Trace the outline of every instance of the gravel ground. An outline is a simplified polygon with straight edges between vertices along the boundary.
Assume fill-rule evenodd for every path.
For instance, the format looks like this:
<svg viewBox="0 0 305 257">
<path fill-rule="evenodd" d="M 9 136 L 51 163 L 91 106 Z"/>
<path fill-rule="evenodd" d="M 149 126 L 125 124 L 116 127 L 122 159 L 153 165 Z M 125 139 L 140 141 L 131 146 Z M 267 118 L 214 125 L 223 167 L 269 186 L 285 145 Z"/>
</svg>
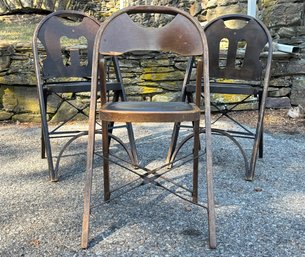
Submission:
<svg viewBox="0 0 305 257">
<path fill-rule="evenodd" d="M 0 256 L 216 256 L 305 256 L 305 188 L 304 184 L 305 166 L 304 158 L 305 150 L 305 134 L 301 133 L 293 135 L 269 132 L 265 136 L 265 158 L 258 160 L 255 180 L 251 182 L 244 181 L 244 163 L 236 147 L 223 138 L 213 137 L 214 157 L 214 184 L 217 221 L 217 249 L 209 250 L 207 239 L 207 215 L 206 210 L 182 200 L 159 187 L 148 184 L 140 187 L 106 204 L 102 204 L 102 193 L 101 160 L 96 158 L 91 220 L 90 247 L 86 250 L 80 249 L 81 224 L 83 205 L 83 191 L 84 181 L 86 138 L 81 138 L 70 147 L 60 166 L 60 181 L 56 183 L 48 182 L 47 161 L 40 159 L 40 128 L 35 125 L 1 124 L 0 129 L 0 168 L 1 172 L 0 189 L 0 227 Z M 161 163 L 167 149 L 172 125 L 162 127 L 154 124 L 150 126 L 135 126 L 136 141 L 141 161 L 151 167 Z M 187 186 L 191 183 L 190 178 L 191 163 L 178 168 L 168 175 L 177 182 Z M 111 184 L 122 184 L 132 180 L 134 176 L 113 165 Z M 204 161 L 202 157 L 201 168 L 200 200 L 205 203 Z M 246 140 L 242 143 L 250 154 L 250 143 Z M 157 133 L 157 139 L 152 137 L 152 133 Z M 55 147 L 60 147 L 60 143 L 55 141 Z M 73 127 L 85 125 L 74 123 Z M 115 144 L 114 151 L 120 151 Z M 174 189 L 172 185 L 166 184 L 169 188 Z"/>
</svg>

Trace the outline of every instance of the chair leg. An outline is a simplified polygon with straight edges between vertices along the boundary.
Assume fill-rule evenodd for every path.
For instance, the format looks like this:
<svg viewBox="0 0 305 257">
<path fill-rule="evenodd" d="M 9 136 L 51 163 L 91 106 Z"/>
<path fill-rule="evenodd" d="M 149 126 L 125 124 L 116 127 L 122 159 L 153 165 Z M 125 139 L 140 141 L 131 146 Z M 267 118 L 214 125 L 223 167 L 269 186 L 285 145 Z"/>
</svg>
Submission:
<svg viewBox="0 0 305 257">
<path fill-rule="evenodd" d="M 263 133 L 263 129 L 262 127 L 261 135 L 260 135 L 259 150 L 259 158 L 263 158 L 263 140 L 264 142 L 263 138 L 264 134 Z"/>
<path fill-rule="evenodd" d="M 46 153 L 45 142 L 44 137 L 43 128 L 41 128 L 41 158 L 44 159 L 46 158 Z M 40 104 L 43 104 L 44 108 L 45 111 L 43 112 L 46 112 L 47 106 L 47 95 L 45 91 L 43 91 L 43 102 Z"/>
<path fill-rule="evenodd" d="M 86 249 L 88 246 L 89 241 L 90 219 L 91 194 L 92 189 L 93 169 L 94 156 L 95 144 L 95 134 L 96 124 L 95 122 L 96 116 L 95 112 L 96 106 L 92 106 L 94 111 L 90 110 L 89 126 L 88 135 L 88 140 L 87 159 L 86 174 L 84 192 L 84 203 L 83 218 L 82 227 L 81 244 L 81 248 Z M 106 139 L 107 141 L 107 137 L 106 135 Z"/>
<path fill-rule="evenodd" d="M 217 248 L 216 247 L 216 231 L 215 210 L 214 198 L 213 185 L 213 180 L 212 159 L 212 149 L 211 140 L 212 136 L 211 134 L 210 117 L 210 113 L 206 111 L 206 118 L 205 116 L 206 124 L 206 172 L 207 194 L 207 204 L 208 208 L 207 209 L 208 215 L 209 237 L 209 245 L 211 249 Z"/>
<path fill-rule="evenodd" d="M 49 135 L 45 136 L 44 135 L 44 140 L 46 153 L 47 157 L 49 173 L 50 181 L 53 182 L 57 182 L 58 180 L 58 176 L 57 171 L 55 171 L 54 167 L 52 154 L 50 140 L 48 136 Z M 46 134 L 48 133 L 43 133 Z"/>
<path fill-rule="evenodd" d="M 196 203 L 198 202 L 198 168 L 199 156 L 198 158 L 199 152 L 199 121 L 195 121 L 193 124 L 194 137 L 194 141 L 193 158 L 194 158 L 193 163 L 193 193 L 192 198 L 193 196 L 193 202 Z"/>
<path fill-rule="evenodd" d="M 246 173 L 246 177 L 245 179 L 249 181 L 252 181 L 254 178 L 255 171 L 258 154 L 260 146 L 260 137 L 262 132 L 261 131 L 261 123 L 260 125 L 259 123 L 258 128 L 256 132 L 256 135 L 253 147 L 251 159 L 250 164 L 250 168 L 248 172 Z"/>
<path fill-rule="evenodd" d="M 102 143 L 103 149 L 103 165 L 104 183 L 104 201 L 108 201 L 110 198 L 110 190 L 109 171 L 109 149 L 108 130 L 108 122 L 104 121 L 102 121 L 102 139 L 103 145 Z"/>
<path fill-rule="evenodd" d="M 175 123 L 174 126 L 172 134 L 171 141 L 167 156 L 166 161 L 166 163 L 169 163 L 175 150 L 177 143 L 180 127 L 180 123 Z"/>
<path fill-rule="evenodd" d="M 258 155 L 259 147 L 259 140 L 258 130 L 257 133 L 253 147 L 249 171 L 246 174 L 245 180 L 252 181 L 254 178 L 254 176 L 256 165 Z"/>
<path fill-rule="evenodd" d="M 216 228 L 214 202 L 214 197 L 212 187 L 213 185 L 208 185 L 208 216 L 209 234 L 209 245 L 211 249 L 215 249 L 216 247 Z M 209 184 L 209 182 L 207 183 Z"/>
<path fill-rule="evenodd" d="M 45 159 L 46 157 L 45 140 L 44 142 L 43 128 L 42 130 L 41 128 L 41 159 Z"/>
<path fill-rule="evenodd" d="M 256 133 L 254 141 L 251 159 L 250 164 L 250 168 L 246 175 L 245 179 L 249 181 L 252 181 L 254 178 L 256 165 L 257 159 L 258 156 L 263 153 L 262 149 L 263 145 L 263 131 L 264 111 L 264 107 L 265 106 L 261 107 L 261 104 L 260 104 L 257 128 L 256 129 Z M 261 153 L 260 151 L 261 149 Z"/>
<path fill-rule="evenodd" d="M 134 166 L 138 166 L 139 164 L 138 156 L 135 142 L 134 134 L 131 122 L 126 124 L 127 128 L 128 136 L 131 149 L 132 157 L 133 155 L 133 160 L 130 161 L 132 161 Z"/>
<path fill-rule="evenodd" d="M 41 119 L 41 157 L 43 158 L 47 157 L 48 164 L 49 176 L 50 181 L 54 182 L 58 181 L 58 176 L 57 171 L 55 171 L 53 162 L 51 146 L 49 135 L 47 119 L 47 96 L 46 92 L 42 90 L 38 90 Z"/>
<path fill-rule="evenodd" d="M 259 158 L 263 158 L 263 130 L 264 132 L 263 123 L 261 127 L 261 132 L 259 146 Z M 258 97 L 259 99 L 259 106 L 258 115 L 260 115 L 261 104 L 262 100 L 262 93 L 259 93 Z"/>
<path fill-rule="evenodd" d="M 90 221 L 90 214 L 91 198 L 92 184 L 93 170 L 92 165 L 88 170 L 88 162 L 87 164 L 87 171 L 85 184 L 84 195 L 84 205 L 83 216 L 82 229 L 81 244 L 81 248 L 85 249 L 88 248 L 89 239 Z M 90 156 L 91 152 L 92 151 L 88 151 L 88 159 L 92 159 L 93 161 L 93 156 Z"/>
<path fill-rule="evenodd" d="M 43 140 L 41 140 L 45 143 L 42 146 L 42 155 L 45 150 L 45 152 L 47 157 L 49 173 L 50 181 L 54 182 L 58 181 L 58 176 L 57 171 L 55 171 L 53 162 L 51 146 L 49 135 L 46 110 L 46 104 L 45 99 L 47 99 L 43 96 L 40 96 L 42 99 L 40 103 L 41 119 L 42 132 Z"/>
</svg>

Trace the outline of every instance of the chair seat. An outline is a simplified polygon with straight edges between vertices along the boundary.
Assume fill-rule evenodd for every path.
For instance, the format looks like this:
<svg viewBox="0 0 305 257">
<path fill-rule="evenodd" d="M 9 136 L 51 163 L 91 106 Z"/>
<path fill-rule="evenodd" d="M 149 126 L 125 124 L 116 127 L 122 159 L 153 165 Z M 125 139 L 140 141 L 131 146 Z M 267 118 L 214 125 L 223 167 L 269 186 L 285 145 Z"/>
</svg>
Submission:
<svg viewBox="0 0 305 257">
<path fill-rule="evenodd" d="M 230 94 L 236 94 L 255 95 L 261 92 L 262 92 L 262 88 L 260 85 L 246 84 L 241 84 L 235 83 L 237 84 L 227 83 L 219 83 L 211 82 L 210 85 L 210 93 Z M 195 92 L 196 85 L 187 85 L 187 92 Z"/>
<path fill-rule="evenodd" d="M 101 119 L 106 121 L 143 122 L 172 122 L 191 121 L 200 120 L 200 108 L 194 104 L 190 104 L 183 102 L 110 102 L 103 105 L 100 110 Z"/>
<path fill-rule="evenodd" d="M 90 92 L 91 86 L 91 81 L 75 81 L 69 82 L 66 81 L 62 82 L 45 83 L 43 87 L 49 91 L 50 91 L 58 93 L 73 93 L 86 92 Z M 118 82 L 107 82 L 107 90 L 113 90 L 111 91 L 121 90 L 121 84 Z"/>
<path fill-rule="evenodd" d="M 81 92 L 90 91 L 91 83 L 90 81 L 75 81 L 69 82 L 63 81 L 65 82 L 60 82 L 46 83 L 44 84 L 44 88 L 50 91 L 58 93 L 65 93 L 70 92 L 74 93 Z"/>
</svg>

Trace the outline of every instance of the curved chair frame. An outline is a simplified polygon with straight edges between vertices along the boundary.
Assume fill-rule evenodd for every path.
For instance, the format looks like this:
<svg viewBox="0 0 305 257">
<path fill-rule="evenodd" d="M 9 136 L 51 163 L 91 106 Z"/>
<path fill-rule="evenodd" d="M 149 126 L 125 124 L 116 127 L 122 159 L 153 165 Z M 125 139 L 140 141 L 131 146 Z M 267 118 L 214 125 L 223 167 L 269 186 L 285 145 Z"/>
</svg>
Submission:
<svg viewBox="0 0 305 257">
<path fill-rule="evenodd" d="M 37 26 L 34 33 L 32 42 L 33 48 L 34 61 L 41 116 L 42 132 L 41 143 L 41 154 L 42 158 L 47 157 L 48 162 L 49 176 L 51 181 L 58 181 L 58 175 L 59 163 L 65 149 L 76 139 L 81 136 L 88 133 L 85 131 L 65 131 L 60 129 L 79 113 L 87 116 L 83 108 L 79 108 L 67 100 L 61 97 L 61 93 L 69 93 L 90 92 L 91 88 L 90 76 L 91 78 L 93 48 L 95 36 L 100 26 L 99 22 L 86 14 L 81 12 L 64 10 L 54 12 L 46 16 Z M 47 116 L 47 101 L 50 94 L 54 94 L 76 109 L 76 113 L 52 129 L 49 128 Z M 61 42 L 62 36 L 74 40 L 78 40 L 82 37 L 86 38 L 87 42 L 87 49 L 86 61 L 82 63 L 80 55 L 80 48 L 70 47 L 68 54 L 71 62 L 65 65 L 64 61 Z M 108 83 L 108 89 L 114 91 L 114 102 L 120 98 L 125 100 L 125 95 L 121 88 L 122 81 L 117 60 L 113 57 L 112 61 L 116 72 L 117 82 L 113 83 Z M 58 156 L 54 168 L 53 153 L 51 143 L 51 138 L 67 138 L 71 138 L 62 148 Z M 126 124 L 128 129 L 133 151 L 135 158 L 132 160 L 137 164 L 136 153 L 131 124 Z M 40 42 L 46 52 L 46 57 L 41 59 L 41 55 Z M 73 77 L 73 81 L 68 79 Z"/>
<path fill-rule="evenodd" d="M 263 123 L 265 108 L 265 104 L 268 92 L 272 57 L 272 39 L 268 30 L 264 24 L 254 17 L 242 14 L 227 14 L 219 17 L 209 22 L 204 28 L 206 34 L 209 47 L 210 75 L 210 79 L 216 82 L 210 82 L 211 93 L 234 94 L 238 94 L 249 95 L 240 102 L 235 103 L 233 108 L 239 104 L 243 103 L 252 95 L 258 96 L 258 101 L 259 105 L 258 112 L 258 117 L 255 134 L 228 115 L 230 110 L 221 111 L 221 115 L 216 120 L 223 116 L 227 117 L 236 123 L 243 131 L 229 130 L 222 134 L 228 136 L 228 134 L 237 138 L 249 138 L 254 140 L 252 151 L 251 160 L 244 159 L 246 168 L 245 177 L 246 180 L 253 180 L 258 154 L 262 159 L 263 155 Z M 182 101 L 186 101 L 193 102 L 194 85 L 191 84 L 191 72 L 195 62 L 194 58 L 190 58 L 188 64 L 186 75 L 184 81 L 182 92 Z M 171 145 L 168 153 L 167 162 L 173 159 L 173 154 L 175 151 L 180 127 L 184 127 L 178 123 L 174 126 Z M 247 44 L 244 56 L 244 61 L 241 67 L 236 67 L 237 53 L 237 47 L 239 41 L 245 41 Z M 220 67 L 220 58 L 221 54 L 220 47 L 220 41 L 225 38 L 229 40 L 229 45 L 226 57 L 226 67 Z M 229 28 L 225 25 L 225 21 L 245 21 L 246 25 L 239 29 L 233 29 Z M 268 54 L 266 60 L 266 64 L 265 71 L 262 70 L 262 65 L 260 61 L 261 53 L 266 44 L 268 47 Z M 243 82 L 223 83 L 218 79 L 238 80 Z M 245 156 L 245 152 L 238 143 L 242 155 Z M 259 81 L 259 85 L 251 83 Z M 219 133 L 219 128 L 216 133 Z M 238 142 L 234 141 L 235 145 Z"/>
<path fill-rule="evenodd" d="M 101 89 L 101 107 L 99 111 L 102 122 L 103 140 L 104 198 L 107 202 L 110 198 L 109 171 L 109 146 L 107 130 L 108 122 L 118 121 L 123 122 L 175 122 L 190 121 L 194 122 L 194 149 L 193 154 L 194 158 L 193 169 L 193 202 L 197 204 L 198 184 L 199 127 L 200 111 L 201 81 L 204 77 L 204 91 L 206 102 L 205 108 L 206 132 L 206 165 L 209 230 L 209 242 L 211 249 L 216 247 L 215 221 L 213 188 L 211 139 L 209 86 L 208 51 L 206 37 L 198 22 L 188 14 L 176 8 L 156 6 L 138 6 L 126 8 L 116 13 L 104 22 L 97 34 L 95 42 L 93 61 L 92 81 L 90 110 L 87 173 L 85 187 L 82 239 L 81 244 L 82 248 L 88 248 L 91 193 L 92 187 L 93 165 L 95 119 L 97 103 L 96 98 L 98 90 L 98 77 L 100 77 Z M 107 102 L 104 57 L 120 55 L 135 50 L 145 51 L 172 52 L 185 56 L 195 55 L 201 57 L 197 70 L 196 96 L 195 105 L 181 102 L 169 103 L 141 102 L 126 102 L 111 103 Z M 147 28 L 137 25 L 130 19 L 129 15 L 138 13 L 154 13 L 169 14 L 175 17 L 170 23 L 161 28 Z M 148 174 L 155 174 L 150 170 Z M 152 182 L 148 178 L 147 183 Z"/>
</svg>

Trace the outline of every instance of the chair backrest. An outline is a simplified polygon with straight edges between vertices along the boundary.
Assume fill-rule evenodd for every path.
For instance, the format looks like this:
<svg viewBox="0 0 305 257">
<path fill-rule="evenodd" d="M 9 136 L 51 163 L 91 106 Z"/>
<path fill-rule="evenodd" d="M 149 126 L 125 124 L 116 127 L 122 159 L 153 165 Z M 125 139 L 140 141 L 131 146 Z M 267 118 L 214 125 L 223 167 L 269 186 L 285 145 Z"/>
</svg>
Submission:
<svg viewBox="0 0 305 257">
<path fill-rule="evenodd" d="M 185 12 L 174 7 L 156 6 L 134 6 L 126 8 L 115 14 L 103 23 L 96 37 L 94 53 L 94 62 L 98 62 L 100 59 L 99 55 L 119 55 L 133 51 L 147 51 L 170 52 L 185 56 L 208 56 L 206 39 L 203 31 L 200 25 L 195 19 Z M 156 13 L 173 15 L 173 19 L 169 23 L 162 27 L 145 27 L 136 23 L 131 19 L 130 15 L 139 13 Z M 93 65 L 93 78 L 97 77 L 97 65 Z M 207 59 L 204 68 L 208 69 Z M 101 99 L 105 93 L 105 86 Z M 208 70 L 206 72 L 208 82 Z"/>
<path fill-rule="evenodd" d="M 227 14 L 219 17 L 209 22 L 204 28 L 205 33 L 208 41 L 209 51 L 210 73 L 211 78 L 239 79 L 244 80 L 260 80 L 262 75 L 263 65 L 260 59 L 261 53 L 267 44 L 269 52 L 267 60 L 268 66 L 270 66 L 272 55 L 272 39 L 267 29 L 264 24 L 255 18 L 247 15 L 239 14 Z"/>
<path fill-rule="evenodd" d="M 85 14 L 77 11 L 69 11 L 65 10 L 52 13 L 45 17 L 37 26 L 33 38 L 33 50 L 36 63 L 39 63 L 38 49 L 40 40 L 46 52 L 46 56 L 42 63 L 42 69 L 41 73 L 44 79 L 56 77 L 90 77 L 92 69 L 92 55 L 95 36 L 100 26 L 99 22 Z M 68 45 L 63 53 L 64 44 Z M 73 44 L 82 44 L 78 45 L 73 46 Z M 81 52 L 86 54 L 82 56 Z"/>
</svg>

